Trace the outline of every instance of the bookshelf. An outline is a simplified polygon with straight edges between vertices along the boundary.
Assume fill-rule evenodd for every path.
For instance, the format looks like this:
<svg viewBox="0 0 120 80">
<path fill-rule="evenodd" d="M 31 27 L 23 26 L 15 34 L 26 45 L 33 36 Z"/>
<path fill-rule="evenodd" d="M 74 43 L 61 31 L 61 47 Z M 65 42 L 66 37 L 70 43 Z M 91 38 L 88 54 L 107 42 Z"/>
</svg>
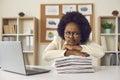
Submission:
<svg viewBox="0 0 120 80">
<path fill-rule="evenodd" d="M 37 65 L 38 63 L 38 30 L 37 32 L 38 28 L 38 23 L 37 23 L 38 21 L 36 17 L 5 17 L 3 18 L 2 19 L 2 41 L 21 41 L 22 43 L 23 51 L 25 60 L 25 64 L 29 65 L 30 64 Z"/>
<path fill-rule="evenodd" d="M 100 27 L 100 43 L 103 47 L 105 51 L 105 55 L 101 60 L 101 65 L 111 66 L 116 65 L 120 65 L 120 17 L 118 16 L 100 16 L 99 19 L 100 25 L 99 23 Z M 111 27 L 106 27 L 108 26 L 113 26 Z M 109 29 L 109 31 L 105 30 L 108 29 Z"/>
</svg>

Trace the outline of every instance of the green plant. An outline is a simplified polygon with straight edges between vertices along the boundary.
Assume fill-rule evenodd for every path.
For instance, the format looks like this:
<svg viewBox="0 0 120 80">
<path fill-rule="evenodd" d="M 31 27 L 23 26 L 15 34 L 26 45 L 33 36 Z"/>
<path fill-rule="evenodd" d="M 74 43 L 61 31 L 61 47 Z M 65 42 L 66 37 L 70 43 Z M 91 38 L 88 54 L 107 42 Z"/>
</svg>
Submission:
<svg viewBox="0 0 120 80">
<path fill-rule="evenodd" d="M 106 29 L 111 29 L 113 27 L 113 23 L 103 22 L 102 25 L 103 28 Z"/>
</svg>

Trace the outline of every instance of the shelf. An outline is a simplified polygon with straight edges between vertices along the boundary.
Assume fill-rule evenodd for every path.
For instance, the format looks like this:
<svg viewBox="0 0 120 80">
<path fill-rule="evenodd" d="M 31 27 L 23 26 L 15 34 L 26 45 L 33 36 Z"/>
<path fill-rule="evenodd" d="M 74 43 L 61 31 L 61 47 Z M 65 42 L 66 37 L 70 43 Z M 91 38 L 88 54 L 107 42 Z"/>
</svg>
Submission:
<svg viewBox="0 0 120 80">
<path fill-rule="evenodd" d="M 34 36 L 34 34 L 17 34 L 20 36 Z"/>
<path fill-rule="evenodd" d="M 23 53 L 27 53 L 30 54 L 28 53 L 32 54 L 35 52 L 33 51 L 23 51 Z"/>
<path fill-rule="evenodd" d="M 2 18 L 2 41 L 21 41 L 22 43 L 23 53 L 27 53 L 33 54 L 32 55 L 32 62 L 29 62 L 25 64 L 29 65 L 28 63 L 32 64 L 33 65 L 37 65 L 38 63 L 38 56 L 37 58 L 38 54 L 38 41 L 37 39 L 38 35 L 38 30 L 37 32 L 38 28 L 38 20 L 34 17 L 6 17 Z M 26 54 L 28 56 L 24 58 L 27 58 L 28 57 L 29 59 L 29 54 L 28 55 Z"/>
<path fill-rule="evenodd" d="M 104 52 L 109 54 L 110 53 L 117 53 L 117 51 L 106 51 Z"/>
<path fill-rule="evenodd" d="M 17 34 L 2 34 L 2 36 L 17 36 Z"/>
<path fill-rule="evenodd" d="M 111 34 L 104 33 L 99 34 L 102 36 L 113 36 L 117 34 L 114 33 L 109 33 Z"/>
<path fill-rule="evenodd" d="M 118 51 L 118 47 L 120 50 L 120 46 L 117 44 L 120 43 L 120 17 L 116 16 L 118 17 L 112 16 L 101 16 L 99 17 L 100 21 L 99 19 L 100 23 L 99 25 L 100 27 L 100 39 L 101 47 L 102 45 L 105 50 L 105 55 L 101 60 L 101 65 L 105 65 L 103 66 L 108 65 L 106 66 L 114 65 L 118 65 L 118 61 L 119 63 L 118 58 L 118 54 L 120 51 Z M 102 24 L 106 22 L 109 23 L 111 23 L 113 25 L 111 29 L 111 32 L 110 33 L 106 33 L 105 30 L 106 29 L 104 29 Z"/>
</svg>

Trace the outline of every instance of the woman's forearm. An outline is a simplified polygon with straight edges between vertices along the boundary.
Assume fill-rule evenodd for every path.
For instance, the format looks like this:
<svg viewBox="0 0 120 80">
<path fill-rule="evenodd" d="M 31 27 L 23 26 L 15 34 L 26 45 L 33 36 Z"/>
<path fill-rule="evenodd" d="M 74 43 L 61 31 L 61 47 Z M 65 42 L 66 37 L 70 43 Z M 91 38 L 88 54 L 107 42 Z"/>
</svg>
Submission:
<svg viewBox="0 0 120 80">
<path fill-rule="evenodd" d="M 66 56 L 74 55 L 79 56 L 88 57 L 90 55 L 84 52 L 80 52 L 79 50 L 68 50 L 63 54 Z"/>
</svg>

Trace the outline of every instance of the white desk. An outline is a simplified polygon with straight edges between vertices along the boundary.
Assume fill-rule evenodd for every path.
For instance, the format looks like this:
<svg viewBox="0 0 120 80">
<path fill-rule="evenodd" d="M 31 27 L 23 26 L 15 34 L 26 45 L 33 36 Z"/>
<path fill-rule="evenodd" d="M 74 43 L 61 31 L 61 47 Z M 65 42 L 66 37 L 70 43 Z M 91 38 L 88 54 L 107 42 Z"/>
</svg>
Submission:
<svg viewBox="0 0 120 80">
<path fill-rule="evenodd" d="M 57 74 L 54 69 L 50 72 L 48 73 L 41 74 L 28 76 L 21 75 L 13 73 L 7 72 L 0 70 L 0 80 L 120 80 L 120 66 L 104 66 L 100 67 L 99 69 L 97 69 L 95 73 L 87 73 L 73 74 Z"/>
</svg>

